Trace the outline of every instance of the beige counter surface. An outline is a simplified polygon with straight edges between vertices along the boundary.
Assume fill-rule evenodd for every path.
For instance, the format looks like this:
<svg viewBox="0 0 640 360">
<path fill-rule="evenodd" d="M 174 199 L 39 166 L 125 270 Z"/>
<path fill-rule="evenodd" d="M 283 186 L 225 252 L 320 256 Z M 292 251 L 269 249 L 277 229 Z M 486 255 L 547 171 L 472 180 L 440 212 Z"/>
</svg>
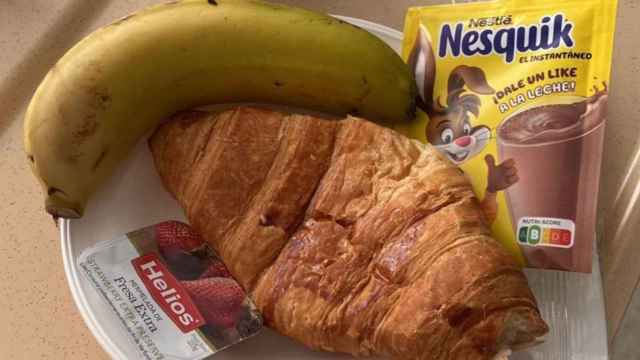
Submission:
<svg viewBox="0 0 640 360">
<path fill-rule="evenodd" d="M 52 220 L 44 213 L 40 188 L 31 174 L 22 148 L 22 117 L 26 104 L 37 85 L 49 68 L 69 47 L 92 30 L 140 7 L 159 2 L 151 0 L 1 0 L 0 5 L 0 151 L 0 255 L 2 267 L 0 274 L 0 318 L 3 324 L 0 328 L 0 359 L 107 359 L 106 355 L 95 341 L 76 310 L 65 279 L 57 230 Z M 615 209 L 614 199 L 624 175 L 638 151 L 640 128 L 640 53 L 638 45 L 640 9 L 639 0 L 621 0 L 613 89 L 612 120 L 619 123 L 610 128 L 607 137 L 611 145 L 607 153 L 602 208 L 606 210 Z M 282 2 L 304 6 L 333 13 L 363 18 L 401 29 L 406 6 L 435 3 L 439 1 L 377 0 L 287 0 Z M 612 299 L 619 306 L 608 311 L 615 328 L 624 311 L 624 299 L 631 297 L 632 291 L 623 281 L 615 291 L 623 294 Z M 615 255 L 615 250 L 605 246 L 605 250 Z"/>
</svg>

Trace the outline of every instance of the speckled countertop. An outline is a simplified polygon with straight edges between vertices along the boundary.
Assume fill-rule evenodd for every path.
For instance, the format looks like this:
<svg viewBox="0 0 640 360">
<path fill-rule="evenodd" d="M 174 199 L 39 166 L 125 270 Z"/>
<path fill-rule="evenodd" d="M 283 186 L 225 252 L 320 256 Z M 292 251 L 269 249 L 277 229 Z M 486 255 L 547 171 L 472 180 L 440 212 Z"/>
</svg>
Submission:
<svg viewBox="0 0 640 360">
<path fill-rule="evenodd" d="M 84 324 L 75 307 L 65 279 L 57 230 L 53 222 L 43 211 L 40 189 L 29 169 L 22 148 L 22 117 L 26 104 L 37 85 L 52 64 L 73 44 L 92 30 L 145 5 L 160 2 L 152 0 L 1 0 L 0 5 L 0 142 L 0 279 L 0 359 L 102 359 L 107 357 Z M 617 90 L 612 106 L 612 118 L 619 122 L 608 133 L 608 143 L 617 145 L 608 149 L 605 161 L 605 172 L 602 208 L 607 210 L 616 206 L 612 199 L 637 149 L 640 130 L 640 107 L 636 98 L 640 92 L 640 62 L 637 43 L 640 32 L 640 5 L 637 0 L 620 0 L 621 4 L 613 86 Z M 304 6 L 333 13 L 363 18 L 401 29 L 406 6 L 441 2 L 445 1 L 375 0 L 287 0 L 282 2 Z M 620 316 L 615 309 L 610 314 Z"/>
</svg>

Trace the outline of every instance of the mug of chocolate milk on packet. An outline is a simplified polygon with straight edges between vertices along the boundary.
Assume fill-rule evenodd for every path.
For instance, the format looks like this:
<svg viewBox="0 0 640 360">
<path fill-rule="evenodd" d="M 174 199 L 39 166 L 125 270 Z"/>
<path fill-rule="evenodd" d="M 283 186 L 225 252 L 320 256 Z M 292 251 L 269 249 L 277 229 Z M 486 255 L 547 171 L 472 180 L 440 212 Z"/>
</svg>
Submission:
<svg viewBox="0 0 640 360">
<path fill-rule="evenodd" d="M 414 122 L 397 130 L 431 144 L 469 175 L 494 236 L 504 244 L 522 264 L 528 267 L 583 272 L 590 272 L 597 217 L 596 212 L 604 134 L 607 117 L 610 71 L 617 2 L 613 0 L 504 0 L 410 8 L 406 20 L 403 54 L 415 74 L 420 94 L 417 100 L 422 112 Z"/>
</svg>

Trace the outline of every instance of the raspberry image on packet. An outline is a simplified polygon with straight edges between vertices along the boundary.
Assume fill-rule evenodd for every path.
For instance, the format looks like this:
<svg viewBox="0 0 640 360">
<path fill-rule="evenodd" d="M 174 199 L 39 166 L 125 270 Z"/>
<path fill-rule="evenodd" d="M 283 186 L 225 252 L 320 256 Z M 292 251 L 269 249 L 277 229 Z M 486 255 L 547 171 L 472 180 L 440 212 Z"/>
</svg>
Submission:
<svg viewBox="0 0 640 360">
<path fill-rule="evenodd" d="M 206 358 L 255 334 L 262 328 L 263 322 L 253 303 L 216 254 L 189 225 L 175 221 L 168 221 L 129 233 L 122 237 L 86 250 L 79 259 L 79 264 L 117 321 L 122 324 L 131 341 L 143 358 L 156 359 L 179 356 L 184 359 L 201 359 Z"/>
</svg>

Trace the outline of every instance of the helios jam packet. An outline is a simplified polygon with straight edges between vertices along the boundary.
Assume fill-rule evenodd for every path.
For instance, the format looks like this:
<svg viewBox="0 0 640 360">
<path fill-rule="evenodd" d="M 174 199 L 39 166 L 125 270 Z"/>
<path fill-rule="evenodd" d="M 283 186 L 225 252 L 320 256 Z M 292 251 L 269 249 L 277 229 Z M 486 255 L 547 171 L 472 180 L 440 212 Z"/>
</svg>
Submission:
<svg viewBox="0 0 640 360">
<path fill-rule="evenodd" d="M 173 221 L 168 221 L 127 234 L 110 242 L 99 244 L 83 252 L 78 261 L 85 274 L 95 289 L 105 301 L 104 306 L 109 309 L 114 321 L 119 322 L 142 359 L 204 359 L 255 334 L 262 328 L 262 319 L 252 302 L 216 255 L 188 225 Z"/>
<path fill-rule="evenodd" d="M 607 121 L 608 92 L 617 1 L 613 0 L 505 0 L 410 8 L 406 18 L 403 55 L 415 73 L 420 93 L 419 104 L 423 112 L 416 122 L 397 130 L 433 145 L 469 175 L 494 235 L 525 265 L 531 267 L 586 272 L 591 272 L 593 242 L 595 238 L 596 210 L 605 125 Z"/>
</svg>

